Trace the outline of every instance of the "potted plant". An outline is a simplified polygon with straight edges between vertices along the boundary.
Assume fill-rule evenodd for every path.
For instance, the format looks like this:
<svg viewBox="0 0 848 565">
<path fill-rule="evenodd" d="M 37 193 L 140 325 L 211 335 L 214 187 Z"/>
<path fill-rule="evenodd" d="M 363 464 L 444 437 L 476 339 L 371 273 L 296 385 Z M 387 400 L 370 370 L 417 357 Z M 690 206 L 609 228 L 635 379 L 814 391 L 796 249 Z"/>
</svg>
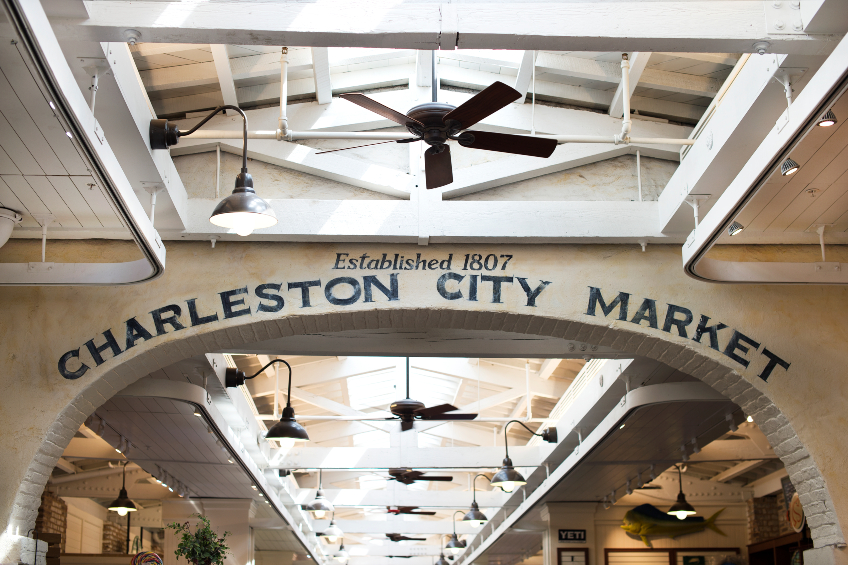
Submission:
<svg viewBox="0 0 848 565">
<path fill-rule="evenodd" d="M 209 519 L 199 514 L 194 514 L 193 517 L 199 517 L 199 522 L 193 534 L 188 522 L 181 524 L 175 522 L 167 525 L 167 528 L 172 529 L 182 537 L 175 552 L 177 558 L 183 557 L 194 565 L 223 565 L 225 556 L 230 548 L 224 543 L 230 532 L 225 532 L 220 539 L 212 529 Z"/>
</svg>

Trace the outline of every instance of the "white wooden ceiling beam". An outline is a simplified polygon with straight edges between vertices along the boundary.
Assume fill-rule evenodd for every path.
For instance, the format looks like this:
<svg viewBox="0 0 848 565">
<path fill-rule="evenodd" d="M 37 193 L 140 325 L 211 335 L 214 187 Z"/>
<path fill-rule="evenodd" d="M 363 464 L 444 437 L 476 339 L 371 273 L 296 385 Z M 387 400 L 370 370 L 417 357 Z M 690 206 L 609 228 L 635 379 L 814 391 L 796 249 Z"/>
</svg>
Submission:
<svg viewBox="0 0 848 565">
<path fill-rule="evenodd" d="M 630 53 L 629 88 L 628 95 L 632 98 L 635 90 L 641 79 L 646 66 L 650 58 L 651 53 L 640 52 Z M 609 108 L 609 115 L 616 118 L 621 118 L 623 115 L 623 84 L 620 80 Z"/>
<path fill-rule="evenodd" d="M 459 520 L 455 522 L 451 520 L 407 520 L 391 517 L 391 521 L 387 519 L 355 520 L 335 519 L 336 525 L 344 532 L 359 534 L 374 534 L 382 536 L 388 531 L 395 533 L 427 535 L 446 534 L 452 534 L 454 526 L 458 535 L 477 535 L 481 530 Z M 314 531 L 320 532 L 329 526 L 329 520 L 315 520 L 313 524 Z M 468 507 L 471 503 L 471 493 L 466 493 Z"/>
<path fill-rule="evenodd" d="M 523 373 L 495 367 L 484 362 L 474 365 L 463 362 L 459 359 L 433 358 L 413 358 L 411 364 L 414 368 L 433 372 L 439 374 L 447 374 L 465 379 L 472 383 L 476 382 L 478 378 L 483 382 L 504 387 L 523 389 L 525 385 L 525 377 Z M 543 381 L 531 373 L 530 382 L 530 389 L 532 394 L 558 400 L 569 386 L 552 380 Z"/>
<path fill-rule="evenodd" d="M 463 424 L 460 420 L 453 422 L 447 422 L 446 425 L 431 427 L 425 430 L 419 430 L 420 432 L 447 440 L 449 446 L 451 446 L 451 440 L 461 443 L 465 443 L 474 446 L 491 446 L 493 443 L 493 436 L 490 430 L 482 429 L 479 425 L 475 426 L 467 424 Z"/>
<path fill-rule="evenodd" d="M 327 104 L 332 101 L 332 87 L 330 73 L 330 68 L 328 51 L 328 47 L 313 47 L 311 50 L 312 54 L 313 70 L 313 79 L 316 96 L 317 104 Z"/>
<path fill-rule="evenodd" d="M 410 181 L 409 175 L 403 172 L 336 154 L 315 155 L 316 149 L 290 142 L 265 140 L 251 140 L 248 149 L 248 157 L 268 163 L 371 190 L 399 198 L 408 198 Z M 171 156 L 192 154 L 213 151 L 218 144 L 223 151 L 241 156 L 242 152 L 241 141 L 231 140 L 216 141 L 183 139 L 178 146 L 171 148 Z"/>
<path fill-rule="evenodd" d="M 430 50 L 416 50 L 416 85 L 419 87 L 430 87 L 432 84 L 432 60 L 433 52 Z"/>
<path fill-rule="evenodd" d="M 298 446 L 287 451 L 280 449 L 272 449 L 271 467 L 286 469 L 376 469 L 403 468 L 426 469 L 451 468 L 490 468 L 498 467 L 504 455 L 503 447 L 448 447 L 411 449 L 401 448 L 302 447 Z M 543 458 L 543 449 L 550 449 L 546 444 L 545 448 L 520 446 L 510 449 L 510 455 L 516 467 L 536 467 Z"/>
<path fill-rule="evenodd" d="M 238 106 L 239 102 L 236 93 L 235 83 L 230 65 L 230 60 L 226 45 L 222 44 L 211 44 L 210 46 L 212 51 L 214 63 L 224 103 L 224 104 Z M 237 113 L 233 110 L 227 110 L 226 113 L 231 116 Z"/>
<path fill-rule="evenodd" d="M 538 376 L 540 379 L 547 380 L 559 366 L 562 359 L 545 359 L 542 363 L 540 370 L 539 368 Z"/>
<path fill-rule="evenodd" d="M 521 95 L 520 101 L 524 102 L 531 85 L 536 57 L 536 51 L 526 49 L 523 53 L 517 76 L 514 83 L 514 87 Z"/>
<path fill-rule="evenodd" d="M 761 465 L 766 461 L 762 460 L 754 460 L 752 461 L 744 461 L 734 465 L 722 472 L 710 478 L 709 480 L 715 482 L 727 482 Z"/>
<path fill-rule="evenodd" d="M 378 490 L 364 489 L 324 489 L 324 494 L 335 506 L 352 507 L 416 506 L 422 508 L 456 508 L 458 492 L 454 490 L 447 490 L 443 491 L 435 490 L 420 491 L 403 488 Z M 484 508 L 501 506 L 508 500 L 510 495 L 497 489 L 492 490 L 478 490 L 476 497 L 479 505 Z M 310 503 L 316 495 L 316 489 L 299 489 L 296 494 L 295 501 L 300 504 Z M 445 474 L 442 470 L 431 474 Z"/>
<path fill-rule="evenodd" d="M 500 48 L 575 51 L 751 52 L 755 42 L 767 39 L 775 52 L 821 55 L 836 46 L 837 37 L 789 33 L 769 36 L 763 2 L 752 0 L 716 3 L 704 0 L 688 2 L 544 3 L 532 4 L 508 2 L 467 3 L 453 6 L 448 20 L 440 3 L 402 3 L 367 0 L 308 5 L 230 0 L 212 3 L 102 0 L 85 2 L 88 19 L 55 21 L 53 26 L 66 35 L 96 41 L 124 41 L 125 29 L 139 30 L 142 42 L 199 43 L 228 43 L 235 34 L 244 42 L 267 45 L 283 45 L 377 47 L 425 49 L 485 49 Z"/>
</svg>

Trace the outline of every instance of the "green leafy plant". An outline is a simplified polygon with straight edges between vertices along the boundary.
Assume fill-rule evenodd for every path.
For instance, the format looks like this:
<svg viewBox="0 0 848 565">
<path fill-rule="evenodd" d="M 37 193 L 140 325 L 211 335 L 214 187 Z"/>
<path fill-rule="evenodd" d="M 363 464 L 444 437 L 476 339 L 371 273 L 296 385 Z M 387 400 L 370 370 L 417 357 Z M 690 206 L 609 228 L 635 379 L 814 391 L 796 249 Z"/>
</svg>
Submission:
<svg viewBox="0 0 848 565">
<path fill-rule="evenodd" d="M 193 534 L 188 521 L 182 524 L 175 522 L 167 525 L 167 528 L 172 529 L 182 536 L 175 553 L 176 558 L 183 557 L 193 565 L 223 565 L 225 557 L 230 548 L 224 543 L 230 532 L 225 532 L 220 539 L 212 529 L 209 519 L 199 514 L 193 514 L 192 517 L 198 517 L 200 521 Z"/>
</svg>

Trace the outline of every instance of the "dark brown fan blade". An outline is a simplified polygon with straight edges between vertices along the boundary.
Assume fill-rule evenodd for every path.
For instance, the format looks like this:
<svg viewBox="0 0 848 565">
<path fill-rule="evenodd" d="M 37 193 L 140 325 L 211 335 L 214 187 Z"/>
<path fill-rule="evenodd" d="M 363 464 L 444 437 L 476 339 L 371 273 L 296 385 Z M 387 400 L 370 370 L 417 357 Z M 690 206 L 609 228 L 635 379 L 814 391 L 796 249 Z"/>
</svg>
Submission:
<svg viewBox="0 0 848 565">
<path fill-rule="evenodd" d="M 449 120 L 455 120 L 461 125 L 461 129 L 466 129 L 511 103 L 521 98 L 521 94 L 513 88 L 497 80 L 491 85 L 444 116 L 442 121 L 447 125 Z"/>
<path fill-rule="evenodd" d="M 453 480 L 453 477 L 449 476 L 425 476 L 427 475 L 414 479 L 417 481 L 429 481 L 448 482 Z"/>
<path fill-rule="evenodd" d="M 340 151 L 357 148 L 389 143 L 410 143 L 419 140 L 415 138 L 411 138 L 409 139 L 397 140 L 393 140 L 381 142 L 349 147 L 332 150 L 328 150 L 316 152 L 315 154 L 321 154 Z"/>
<path fill-rule="evenodd" d="M 436 147 L 429 147 L 425 152 L 425 165 L 426 189 L 433 189 L 453 183 L 452 168 L 449 146 L 444 144 L 444 150 L 438 154 Z"/>
<path fill-rule="evenodd" d="M 444 420 L 442 421 L 451 420 L 472 420 L 476 418 L 478 414 L 461 413 L 457 414 L 452 414 L 448 413 L 444 414 L 427 419 L 430 420 Z"/>
<path fill-rule="evenodd" d="M 551 156 L 557 145 L 557 141 L 553 139 L 479 131 L 470 130 L 462 133 L 459 139 L 460 145 L 471 148 L 515 154 L 546 158 Z"/>
<path fill-rule="evenodd" d="M 413 429 L 413 422 L 406 421 L 402 421 L 401 424 L 401 431 L 408 431 L 412 429 Z"/>
<path fill-rule="evenodd" d="M 414 119 L 396 111 L 360 93 L 346 93 L 339 96 L 344 98 L 358 105 L 395 122 L 401 125 L 411 124 L 415 124 L 423 128 L 423 124 Z"/>
<path fill-rule="evenodd" d="M 450 404 L 444 404 L 436 406 L 427 408 L 427 407 L 416 410 L 415 414 L 423 417 L 424 418 L 429 418 L 435 416 L 440 415 L 444 413 L 458 410 L 458 408 Z"/>
</svg>

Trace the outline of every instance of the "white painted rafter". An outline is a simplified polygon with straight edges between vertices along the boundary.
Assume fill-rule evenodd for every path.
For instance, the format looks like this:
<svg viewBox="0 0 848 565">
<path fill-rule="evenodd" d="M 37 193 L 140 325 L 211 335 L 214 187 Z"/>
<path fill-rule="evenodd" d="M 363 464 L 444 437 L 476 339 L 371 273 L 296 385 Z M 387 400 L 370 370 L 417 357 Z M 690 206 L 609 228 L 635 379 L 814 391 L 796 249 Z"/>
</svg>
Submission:
<svg viewBox="0 0 848 565">
<path fill-rule="evenodd" d="M 521 95 L 521 102 L 525 100 L 533 78 L 533 70 L 536 58 L 536 52 L 532 50 L 527 50 L 523 52 L 520 66 L 514 83 L 514 87 Z"/>
<path fill-rule="evenodd" d="M 226 45 L 217 44 L 210 45 L 213 56 L 218 79 L 224 104 L 228 105 L 239 106 L 232 70 L 230 66 L 230 60 Z M 227 110 L 227 115 L 234 115 L 237 113 L 232 110 Z"/>
<path fill-rule="evenodd" d="M 332 101 L 332 87 L 330 73 L 330 67 L 328 51 L 328 47 L 312 47 L 313 75 L 313 80 L 318 104 L 327 104 Z"/>
</svg>

